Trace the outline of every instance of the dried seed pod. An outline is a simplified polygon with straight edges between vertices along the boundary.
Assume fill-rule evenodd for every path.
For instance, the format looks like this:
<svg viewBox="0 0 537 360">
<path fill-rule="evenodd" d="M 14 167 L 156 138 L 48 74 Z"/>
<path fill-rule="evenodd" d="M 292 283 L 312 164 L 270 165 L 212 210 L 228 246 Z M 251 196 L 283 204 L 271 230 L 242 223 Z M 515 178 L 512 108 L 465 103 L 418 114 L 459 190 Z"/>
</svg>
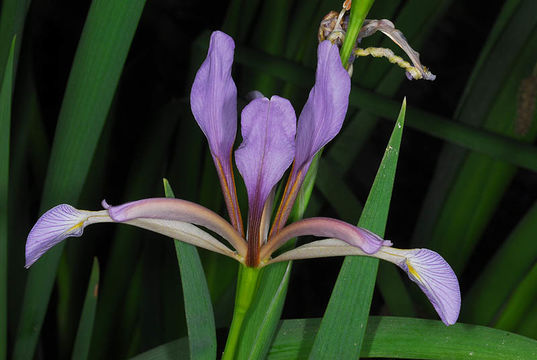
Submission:
<svg viewBox="0 0 537 360">
<path fill-rule="evenodd" d="M 518 99 L 517 114 L 515 121 L 515 132 L 520 135 L 526 135 L 532 125 L 533 118 L 534 118 L 537 99 L 537 75 L 531 75 L 522 80 L 519 89 Z"/>
<path fill-rule="evenodd" d="M 330 11 L 322 20 L 319 27 L 318 37 L 319 43 L 325 40 L 329 40 L 336 44 L 339 48 L 341 46 L 347 29 L 348 21 L 348 16 L 342 16 L 342 17 L 338 24 L 339 15 L 341 14 L 335 11 Z"/>
</svg>

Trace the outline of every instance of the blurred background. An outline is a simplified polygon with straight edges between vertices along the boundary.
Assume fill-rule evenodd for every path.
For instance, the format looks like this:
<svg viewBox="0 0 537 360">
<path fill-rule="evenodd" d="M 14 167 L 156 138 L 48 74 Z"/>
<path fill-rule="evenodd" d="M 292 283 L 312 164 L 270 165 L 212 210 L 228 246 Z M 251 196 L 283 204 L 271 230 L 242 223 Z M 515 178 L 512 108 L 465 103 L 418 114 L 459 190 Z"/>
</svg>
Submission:
<svg viewBox="0 0 537 360">
<path fill-rule="evenodd" d="M 7 271 L 0 268 L 0 274 L 7 274 L 8 354 L 12 353 L 20 324 L 29 320 L 37 307 L 46 309 L 37 348 L 37 359 L 70 358 L 94 256 L 100 264 L 99 296 L 90 353 L 92 359 L 125 358 L 187 334 L 178 267 L 172 241 L 151 233 L 110 224 L 87 229 L 83 239 L 67 241 L 55 266 L 24 270 L 24 243 L 31 226 L 46 208 L 65 201 L 84 209 L 99 209 L 102 198 L 114 205 L 146 197 L 163 196 L 162 177 L 168 178 L 177 197 L 198 202 L 225 215 L 225 208 L 206 142 L 191 114 L 188 100 L 193 77 L 206 54 L 210 31 L 221 29 L 234 37 L 237 46 L 234 74 L 241 98 L 252 90 L 289 97 L 298 115 L 314 82 L 318 22 L 331 10 L 340 11 L 341 0 L 149 1 L 134 0 L 138 10 L 125 15 L 119 7 L 107 18 L 89 24 L 88 10 L 105 1 L 32 0 L 3 1 L 0 22 L 0 70 L 5 67 L 13 33 L 17 33 L 8 174 L 2 202 L 8 204 L 7 229 Z M 354 64 L 353 93 L 343 131 L 324 151 L 312 196 L 305 217 L 319 214 L 357 223 L 404 97 L 408 107 L 386 236 L 399 248 L 428 247 L 442 254 L 458 274 L 463 296 L 461 322 L 493 326 L 537 338 L 537 240 L 537 132 L 535 107 L 537 94 L 537 3 L 533 0 L 493 0 L 488 2 L 455 0 L 376 0 L 367 18 L 389 18 L 421 55 L 421 62 L 438 76 L 434 82 L 406 80 L 403 70 L 383 59 L 358 58 Z M 282 318 L 322 317 L 342 259 L 322 259 L 294 263 Z M 436 314 L 418 288 L 391 264 L 381 264 L 371 313 L 436 318 Z M 200 250 L 214 307 L 220 346 L 224 343 L 232 312 L 237 264 L 226 258 Z M 127 18 L 131 21 L 117 37 L 93 37 L 83 26 L 105 27 Z M 100 71 L 101 64 L 90 59 L 91 50 L 104 48 L 116 55 L 109 65 L 115 72 Z M 405 54 L 380 33 L 364 40 L 360 46 L 385 46 L 406 59 Z M 34 305 L 22 301 L 27 287 L 32 287 Z M 89 77 L 95 84 L 90 88 L 77 86 Z M 95 43 L 80 50 L 82 41 Z M 245 214 L 245 190 L 240 189 Z"/>
</svg>

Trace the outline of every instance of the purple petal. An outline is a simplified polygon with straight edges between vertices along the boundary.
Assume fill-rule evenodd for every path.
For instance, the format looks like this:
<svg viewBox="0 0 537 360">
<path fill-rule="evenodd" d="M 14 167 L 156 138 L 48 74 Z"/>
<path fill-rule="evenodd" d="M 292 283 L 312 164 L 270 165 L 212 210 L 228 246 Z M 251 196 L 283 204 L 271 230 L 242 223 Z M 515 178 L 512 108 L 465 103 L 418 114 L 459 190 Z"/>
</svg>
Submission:
<svg viewBox="0 0 537 360">
<path fill-rule="evenodd" d="M 270 100 L 266 98 L 258 98 L 249 103 L 242 112 L 241 122 L 243 142 L 235 153 L 237 167 L 243 178 L 247 189 L 250 208 L 248 212 L 261 214 L 265 202 L 270 192 L 290 165 L 294 157 L 295 150 L 296 116 L 293 108 L 288 100 L 274 95 Z"/>
<path fill-rule="evenodd" d="M 231 158 L 231 153 L 236 134 L 237 120 L 237 92 L 235 84 L 231 76 L 231 69 L 233 61 L 234 47 L 233 39 L 224 33 L 217 31 L 212 34 L 207 57 L 198 71 L 192 87 L 190 100 L 193 114 L 198 124 L 207 138 L 219 178 L 229 215 L 233 226 L 242 233 L 242 220 L 236 194 Z"/>
<path fill-rule="evenodd" d="M 336 219 L 320 217 L 304 219 L 291 224 L 285 227 L 272 238 L 269 241 L 261 250 L 261 260 L 263 261 L 269 258 L 272 253 L 289 240 L 295 237 L 307 235 L 311 235 L 321 237 L 333 238 L 344 241 L 348 244 L 360 249 L 367 255 L 376 253 L 382 246 L 389 247 L 392 243 L 367 230 Z"/>
<path fill-rule="evenodd" d="M 152 219 L 176 221 L 190 223 L 208 228 L 221 236 L 231 243 L 236 250 L 242 255 L 246 254 L 246 243 L 232 225 L 217 214 L 210 210 L 198 204 L 179 199 L 169 198 L 151 198 L 130 202 L 122 205 L 109 207 L 108 210 L 109 215 L 115 222 L 128 222 L 138 219 Z"/>
<path fill-rule="evenodd" d="M 426 295 L 434 307 L 443 322 L 447 325 L 451 325 L 456 322 L 459 314 L 461 303 L 461 298 L 458 280 L 454 272 L 448 263 L 437 253 L 428 249 L 415 249 L 406 251 L 406 260 L 396 264 L 403 269 L 408 275 L 411 280 L 415 282 Z"/>
<path fill-rule="evenodd" d="M 83 233 L 84 227 L 90 223 L 99 222 L 101 217 L 108 218 L 104 212 L 94 212 L 78 210 L 71 206 L 66 204 L 61 204 L 49 210 L 41 216 L 31 230 L 27 238 L 25 254 L 26 256 L 26 262 L 25 267 L 28 268 L 44 254 L 48 250 L 68 237 L 80 237 Z"/>
<path fill-rule="evenodd" d="M 201 66 L 197 73 L 192 87 L 190 99 L 192 112 L 198 124 L 207 138 L 212 154 L 221 159 L 228 159 L 236 136 L 237 116 L 237 92 L 235 84 L 231 76 L 231 70 L 234 52 L 234 43 L 232 38 L 222 32 L 216 31 L 212 33 L 207 57 Z"/>
<path fill-rule="evenodd" d="M 346 114 L 350 89 L 350 78 L 347 72 L 342 66 L 338 48 L 329 41 L 323 41 L 318 48 L 318 58 L 316 74 L 316 82 L 310 93 L 306 104 L 303 109 L 298 121 L 295 163 L 296 171 L 300 171 L 303 166 L 307 167 L 317 152 L 338 134 L 341 128 Z"/>
</svg>

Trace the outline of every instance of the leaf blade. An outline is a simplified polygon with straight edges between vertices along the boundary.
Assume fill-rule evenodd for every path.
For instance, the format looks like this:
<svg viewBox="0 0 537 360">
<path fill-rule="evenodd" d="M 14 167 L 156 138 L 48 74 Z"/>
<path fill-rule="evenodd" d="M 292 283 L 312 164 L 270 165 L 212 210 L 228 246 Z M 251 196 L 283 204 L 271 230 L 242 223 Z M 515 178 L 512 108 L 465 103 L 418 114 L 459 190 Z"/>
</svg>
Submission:
<svg viewBox="0 0 537 360">
<path fill-rule="evenodd" d="M 375 281 L 378 264 L 378 259 L 363 257 L 347 257 L 342 266 L 310 355 L 310 359 L 335 358 L 357 358 L 360 354 L 361 345 L 366 327 Z M 391 137 L 363 211 L 358 225 L 383 236 L 388 214 L 405 117 L 406 103 L 406 98 L 403 103 Z"/>
<path fill-rule="evenodd" d="M 0 359 L 5 359 L 7 355 L 7 335 L 8 313 L 8 216 L 9 173 L 11 117 L 11 108 L 13 87 L 14 67 L 14 62 L 16 38 L 14 37 L 12 40 L 8 58 L 5 65 L 4 74 L 0 90 L 0 214 L 4 214 L 0 218 Z"/>
<path fill-rule="evenodd" d="M 70 74 L 58 121 L 41 203 L 41 212 L 59 202 L 76 203 L 82 189 L 98 139 L 102 129 L 135 31 L 146 0 L 114 0 L 110 1 L 94 0 L 90 8 Z M 50 296 L 59 259 L 63 248 L 62 244 L 47 253 L 42 260 L 33 266 L 29 273 L 14 350 L 14 357 L 18 359 L 32 359 Z"/>
<path fill-rule="evenodd" d="M 76 336 L 72 356 L 72 360 L 85 360 L 88 358 L 93 327 L 95 317 L 95 313 L 98 297 L 98 290 L 100 274 L 99 263 L 96 257 L 94 258 L 85 299 Z"/>
<path fill-rule="evenodd" d="M 190 359 L 216 359 L 216 334 L 214 317 L 210 295 L 201 261 L 195 246 L 174 239 L 174 243 L 181 276 L 181 282 L 183 290 L 188 333 Z M 168 181 L 169 180 L 163 179 L 166 197 L 174 197 L 174 194 Z"/>
</svg>

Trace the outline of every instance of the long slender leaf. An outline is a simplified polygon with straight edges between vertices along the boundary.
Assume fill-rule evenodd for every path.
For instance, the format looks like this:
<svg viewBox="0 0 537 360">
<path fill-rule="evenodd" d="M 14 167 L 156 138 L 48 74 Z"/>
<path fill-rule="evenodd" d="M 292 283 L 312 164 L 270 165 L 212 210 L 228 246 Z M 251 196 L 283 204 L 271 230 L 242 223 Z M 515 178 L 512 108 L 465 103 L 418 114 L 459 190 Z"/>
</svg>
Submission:
<svg viewBox="0 0 537 360">
<path fill-rule="evenodd" d="M 447 359 L 452 360 L 473 358 L 478 359 L 515 359 L 519 360 L 536 358 L 537 354 L 537 341 L 512 333 L 496 329 L 467 324 L 458 324 L 448 327 L 439 321 L 396 317 L 371 316 L 369 320 L 360 357 L 368 357 L 415 359 Z M 306 359 L 319 325 L 319 319 L 283 320 L 271 349 L 268 359 Z"/>
<path fill-rule="evenodd" d="M 532 359 L 537 356 L 537 341 L 512 333 L 501 330 L 486 327 L 467 324 L 457 324 L 448 328 L 439 321 L 397 317 L 370 316 L 364 339 L 364 345 L 360 356 L 370 358 L 438 359 L 455 360 L 472 359 L 495 360 L 499 359 L 512 360 L 521 360 Z M 322 319 L 313 318 L 309 319 L 282 320 L 267 358 L 272 360 L 281 359 L 307 359 L 309 353 Z M 131 360 L 169 360 L 176 359 L 179 354 L 188 349 L 186 337 L 159 346 L 135 357 Z"/>
<path fill-rule="evenodd" d="M 505 330 L 512 331 L 516 330 L 517 325 L 520 323 L 525 314 L 529 311 L 531 306 L 534 305 L 537 298 L 537 264 L 535 264 L 524 279 L 513 293 L 502 312 L 502 313 L 495 327 Z"/>
<path fill-rule="evenodd" d="M 470 255 L 488 222 L 499 203 L 505 190 L 514 176 L 516 171 L 515 167 L 509 164 L 492 160 L 480 154 L 469 154 L 464 160 L 452 185 L 429 241 L 432 247 L 442 252 L 456 271 L 460 271 Z M 516 117 L 516 106 L 521 81 L 530 74 L 537 60 L 537 21 L 536 27 L 515 60 L 508 76 L 502 83 L 502 89 L 497 95 L 488 115 L 484 121 L 483 126 L 491 130 L 514 138 L 513 121 Z M 522 142 L 529 142 L 537 136 L 537 126 L 533 126 L 524 137 L 519 137 Z"/>
<path fill-rule="evenodd" d="M 330 358 L 357 358 L 360 354 L 364 333 L 366 328 L 378 264 L 378 260 L 371 258 L 359 258 L 347 257 L 342 266 L 310 355 L 311 359 Z M 383 237 L 388 214 L 401 140 L 405 117 L 406 99 L 403 103 L 393 131 L 360 219 L 359 224 Z"/>
<path fill-rule="evenodd" d="M 0 256 L 0 360 L 6 359 L 7 353 L 7 338 L 8 316 L 7 306 L 8 302 L 8 218 L 9 171 L 11 114 L 11 108 L 13 88 L 14 66 L 14 55 L 16 38 L 13 38 L 11 44 L 8 58 L 5 66 L 3 79 L 0 89 L 0 215 Z"/>
<path fill-rule="evenodd" d="M 535 203 L 488 263 L 465 297 L 465 305 L 463 309 L 463 317 L 472 322 L 481 323 L 488 323 L 497 313 L 513 291 L 515 287 L 531 269 L 537 255 L 537 243 L 526 239 L 534 240 L 537 229 L 537 203 Z"/>
<path fill-rule="evenodd" d="M 134 280 L 135 267 L 140 258 L 143 245 L 143 234 L 135 229 L 124 227 L 119 227 L 112 241 L 107 267 L 103 275 L 102 285 L 100 294 L 101 300 L 98 305 L 95 325 L 90 354 L 92 359 L 101 359 L 115 350 L 114 356 L 124 356 L 125 347 L 119 347 L 114 338 L 119 332 L 117 318 L 109 315 L 118 313 L 124 301 L 133 304 L 141 301 L 141 296 L 135 292 L 143 287 L 136 282 L 141 281 L 142 275 Z M 174 124 L 172 120 L 183 115 L 184 104 L 178 103 L 174 101 L 167 104 L 158 110 L 152 123 L 147 125 L 143 141 L 131 157 L 136 160 L 132 165 L 127 176 L 129 180 L 125 190 L 124 198 L 130 200 L 155 194 L 160 185 L 158 180 L 161 175 L 162 164 L 154 159 L 164 158 L 173 134 Z M 124 319 L 125 324 L 133 324 L 137 319 Z M 124 316 L 131 315 L 138 316 L 136 312 L 124 311 Z M 124 299 L 128 294 L 133 299 Z M 129 290 L 129 286 L 136 288 Z M 176 297 L 176 302 L 181 297 Z M 181 289 L 177 285 L 177 290 Z"/>
<path fill-rule="evenodd" d="M 19 37 L 15 47 L 13 56 L 14 60 L 14 68 L 15 74 L 17 69 L 18 57 L 20 51 L 23 32 L 27 12 L 31 2 L 31 0 L 6 0 L 2 2 L 2 7 L 0 13 L 0 69 L 4 69 L 8 61 L 13 37 Z M 0 82 L 1 80 L 4 75 L 0 75 Z"/>
<path fill-rule="evenodd" d="M 61 109 L 45 183 L 41 206 L 42 211 L 59 202 L 67 202 L 76 203 L 87 175 L 88 169 L 114 93 L 145 2 L 144 0 L 94 0 L 91 5 L 74 61 Z M 30 270 L 13 356 L 18 359 L 29 359 L 33 356 L 49 299 L 56 270 L 63 245 L 58 245 Z"/>
<path fill-rule="evenodd" d="M 86 360 L 89 355 L 89 351 L 93 327 L 98 296 L 99 274 L 99 264 L 96 257 L 93 262 L 93 263 L 85 299 L 78 328 L 73 350 L 72 360 Z"/>
<path fill-rule="evenodd" d="M 196 247 L 177 240 L 174 241 L 176 250 L 177 258 L 181 274 L 181 281 L 183 289 L 185 308 L 187 322 L 190 354 L 191 359 L 216 359 L 216 335 L 214 318 L 211 300 L 203 268 Z M 174 197 L 174 193 L 166 179 L 164 179 L 165 197 Z"/>
<path fill-rule="evenodd" d="M 461 99 L 454 117 L 463 123 L 478 126 L 484 122 L 497 93 L 503 86 L 504 78 L 515 68 L 511 65 L 516 61 L 530 34 L 535 23 L 535 18 L 530 15 L 536 3 L 531 1 L 510 0 L 505 2 L 504 6 L 482 51 Z M 437 162 L 437 168 L 432 180 L 420 214 L 414 234 L 413 242 L 417 245 L 422 245 L 431 237 L 435 225 L 445 201 L 449 198 L 448 192 L 463 161 L 465 152 L 457 147 L 446 146 L 442 151 Z M 519 155 L 516 149 L 503 148 L 506 154 Z M 492 157 L 516 165 L 522 164 L 500 157 Z M 531 168 L 535 171 L 535 160 L 528 159 Z"/>
</svg>

